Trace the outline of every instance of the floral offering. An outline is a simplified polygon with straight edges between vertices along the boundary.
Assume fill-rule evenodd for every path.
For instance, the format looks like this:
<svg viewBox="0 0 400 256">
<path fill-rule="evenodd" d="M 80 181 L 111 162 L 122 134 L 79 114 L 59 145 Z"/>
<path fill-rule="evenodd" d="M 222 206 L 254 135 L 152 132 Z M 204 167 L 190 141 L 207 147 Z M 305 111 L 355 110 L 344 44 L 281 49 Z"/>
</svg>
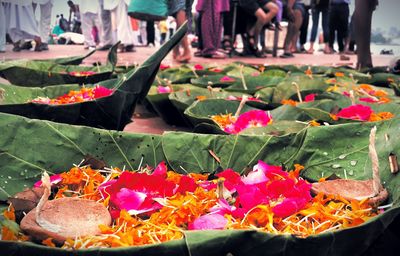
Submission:
<svg viewBox="0 0 400 256">
<path fill-rule="evenodd" d="M 302 237 L 359 225 L 378 214 L 365 201 L 347 200 L 338 196 L 318 194 L 313 198 L 311 194 L 311 184 L 298 176 L 304 167 L 296 164 L 293 171 L 284 171 L 282 167 L 269 165 L 260 160 L 247 174 L 242 176 L 231 169 L 226 169 L 214 175 L 190 173 L 185 176 L 168 170 L 166 165 L 163 161 L 153 170 L 147 167 L 137 172 L 115 169 L 95 170 L 88 166 L 74 167 L 69 171 L 56 175 L 50 179 L 55 200 L 72 197 L 97 201 L 107 207 L 112 217 L 112 225 L 99 225 L 100 234 L 88 236 L 67 238 L 61 246 L 65 248 L 73 249 L 99 247 L 115 247 L 153 244 L 183 238 L 185 230 L 234 229 L 253 229 L 278 234 L 290 234 Z M 2 234 L 3 240 L 14 240 L 25 241 L 31 239 L 20 231 L 3 225 Z M 10 222 L 15 221 L 15 213 L 12 205 L 4 213 L 4 217 Z M 48 246 L 56 246 L 52 238 L 46 238 L 41 242 Z M 34 185 L 38 187 L 43 185 L 39 182 Z"/>
<path fill-rule="evenodd" d="M 55 105 L 59 105 L 77 103 L 94 100 L 100 98 L 110 96 L 113 92 L 113 90 L 107 88 L 99 85 L 91 88 L 83 87 L 78 91 L 71 90 L 71 91 L 64 95 L 60 96 L 55 99 L 51 99 L 46 97 L 39 97 L 32 100 L 31 102 L 35 103 L 44 104 Z"/>
</svg>

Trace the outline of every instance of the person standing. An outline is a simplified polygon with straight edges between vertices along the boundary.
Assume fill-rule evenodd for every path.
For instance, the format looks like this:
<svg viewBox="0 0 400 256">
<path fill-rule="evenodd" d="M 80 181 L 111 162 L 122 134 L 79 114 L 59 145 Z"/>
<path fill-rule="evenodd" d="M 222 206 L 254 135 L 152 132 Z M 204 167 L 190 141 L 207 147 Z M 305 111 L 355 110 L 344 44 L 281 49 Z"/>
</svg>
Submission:
<svg viewBox="0 0 400 256">
<path fill-rule="evenodd" d="M 314 52 L 314 44 L 318 33 L 319 21 L 320 15 L 322 15 L 322 27 L 323 35 L 324 49 L 324 53 L 328 53 L 330 52 L 329 43 L 328 45 L 330 35 L 329 34 L 329 1 L 331 0 L 312 0 L 312 27 L 310 39 L 310 46 L 307 52 L 311 54 Z"/>
<path fill-rule="evenodd" d="M 100 33 L 99 37 L 102 38 L 102 27 L 99 16 L 100 9 L 100 5 L 99 1 L 87 0 L 80 0 L 79 8 L 81 15 L 81 20 L 82 30 L 85 42 L 84 41 L 85 49 L 90 49 L 92 50 L 96 48 L 96 44 L 95 39 L 92 34 L 92 30 L 95 25 L 99 34 Z"/>
<path fill-rule="evenodd" d="M 229 11 L 229 0 L 199 0 L 197 4 L 196 9 L 200 15 L 200 32 L 201 44 L 202 48 L 201 51 L 201 56 L 208 58 L 225 58 L 225 55 L 217 51 L 220 45 L 222 32 L 222 13 Z"/>
<path fill-rule="evenodd" d="M 37 22 L 34 13 L 33 9 L 32 0 L 2 0 L 3 3 L 8 3 L 8 4 L 5 10 L 6 22 L 8 19 L 7 31 L 14 45 L 13 51 L 18 52 L 21 50 L 20 46 L 21 40 L 27 39 L 29 40 L 34 39 L 35 43 L 35 51 L 41 51 L 41 41 L 40 34 Z"/>
<path fill-rule="evenodd" d="M 162 44 L 166 41 L 168 29 L 167 24 L 168 23 L 164 20 L 163 20 L 159 22 L 160 39 L 160 44 Z"/>
<path fill-rule="evenodd" d="M 45 51 L 45 50 L 49 50 L 47 41 L 48 41 L 50 31 L 51 15 L 54 0 L 33 0 L 33 8 L 35 12 L 39 5 L 40 9 L 40 18 L 39 25 L 40 35 L 42 43 L 40 46 L 40 50 Z"/>
<path fill-rule="evenodd" d="M 329 43 L 330 50 L 329 53 L 333 53 L 334 47 L 335 38 L 336 36 L 340 54 L 341 53 L 344 53 L 345 40 L 347 36 L 348 32 L 349 16 L 349 8 L 350 0 L 330 0 L 329 23 L 329 32 L 330 36 Z"/>
<path fill-rule="evenodd" d="M 303 16 L 303 21 L 300 29 L 299 38 L 299 43 L 300 45 L 299 52 L 303 53 L 307 52 L 306 51 L 304 46 L 307 41 L 308 32 L 309 20 L 310 15 L 309 11 L 311 8 L 311 0 L 302 0 L 302 4 L 304 9 Z"/>
<path fill-rule="evenodd" d="M 374 66 L 373 65 L 371 55 L 370 45 L 371 37 L 371 26 L 372 16 L 373 12 L 378 4 L 378 0 L 371 0 L 367 1 L 363 0 L 355 0 L 355 10 L 353 15 L 354 19 L 354 25 L 357 29 L 355 32 L 355 37 L 357 48 L 357 68 L 360 69 Z M 399 60 L 397 63 L 397 71 L 399 66 Z"/>
<path fill-rule="evenodd" d="M 174 17 L 176 21 L 176 24 L 178 28 L 187 20 L 186 11 L 186 0 L 170 0 L 168 3 L 168 11 L 169 15 Z M 177 61 L 182 63 L 186 63 L 190 61 L 191 57 L 191 52 L 189 47 L 189 43 L 186 34 L 182 39 L 179 45 L 175 46 L 173 50 L 173 59 Z M 180 50 L 180 46 L 181 47 L 183 48 L 183 52 L 181 54 Z"/>
<path fill-rule="evenodd" d="M 298 37 L 300 26 L 301 28 L 303 17 L 303 11 L 304 13 L 303 5 L 300 4 L 300 0 L 288 0 L 286 11 L 287 11 L 288 23 L 287 32 L 284 43 L 284 53 L 279 57 L 284 58 L 290 58 L 294 57 L 293 53 L 292 52 L 296 45 Z"/>
<path fill-rule="evenodd" d="M 5 8 L 6 3 L 3 3 L 3 0 L 0 0 L 0 53 L 4 53 L 6 49 L 5 47 L 6 45 L 6 33 L 7 27 L 6 20 L 7 22 Z"/>
<path fill-rule="evenodd" d="M 112 34 L 111 14 L 110 10 L 105 10 L 104 7 L 104 0 L 99 0 L 100 10 L 100 15 L 102 24 L 101 28 L 100 47 L 98 50 L 103 51 L 109 50 L 115 42 L 113 32 Z"/>
<path fill-rule="evenodd" d="M 134 46 L 134 39 L 133 32 L 128 14 L 128 5 L 130 4 L 130 0 L 104 0 L 104 9 L 110 11 L 111 13 L 112 26 L 112 30 L 116 31 L 116 36 L 118 41 L 121 41 L 121 44 L 119 45 L 118 52 L 131 52 L 135 51 Z"/>
<path fill-rule="evenodd" d="M 147 21 L 146 24 L 147 43 L 147 46 L 150 47 L 150 46 L 155 47 L 155 32 L 154 21 Z"/>
</svg>

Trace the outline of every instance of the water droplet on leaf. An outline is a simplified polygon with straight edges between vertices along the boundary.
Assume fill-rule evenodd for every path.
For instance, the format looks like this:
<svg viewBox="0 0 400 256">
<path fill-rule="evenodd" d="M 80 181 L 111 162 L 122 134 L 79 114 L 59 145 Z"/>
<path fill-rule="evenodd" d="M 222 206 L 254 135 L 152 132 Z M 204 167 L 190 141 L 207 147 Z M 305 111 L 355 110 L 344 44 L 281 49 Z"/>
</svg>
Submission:
<svg viewBox="0 0 400 256">
<path fill-rule="evenodd" d="M 350 160 L 350 165 L 352 166 L 356 166 L 357 162 L 356 160 L 352 160 L 351 162 Z"/>
<path fill-rule="evenodd" d="M 347 156 L 344 154 L 341 155 L 337 158 L 342 159 L 343 159 Z"/>
<path fill-rule="evenodd" d="M 333 163 L 332 168 L 336 169 L 341 167 L 341 165 L 339 164 L 334 164 Z"/>
</svg>

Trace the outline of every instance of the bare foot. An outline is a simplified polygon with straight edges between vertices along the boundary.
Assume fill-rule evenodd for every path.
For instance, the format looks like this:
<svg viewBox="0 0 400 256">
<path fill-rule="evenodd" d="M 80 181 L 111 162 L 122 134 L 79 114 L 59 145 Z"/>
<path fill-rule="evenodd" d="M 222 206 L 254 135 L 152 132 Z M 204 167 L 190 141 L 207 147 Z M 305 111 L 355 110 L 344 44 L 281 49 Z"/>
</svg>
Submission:
<svg viewBox="0 0 400 256">
<path fill-rule="evenodd" d="M 191 58 L 191 54 L 189 53 L 190 54 L 181 55 L 176 58 L 177 61 L 181 63 L 187 63 L 189 62 Z"/>
<path fill-rule="evenodd" d="M 178 60 L 178 59 L 180 55 L 180 53 L 179 46 L 177 46 L 173 48 L 172 54 L 173 60 Z"/>
</svg>

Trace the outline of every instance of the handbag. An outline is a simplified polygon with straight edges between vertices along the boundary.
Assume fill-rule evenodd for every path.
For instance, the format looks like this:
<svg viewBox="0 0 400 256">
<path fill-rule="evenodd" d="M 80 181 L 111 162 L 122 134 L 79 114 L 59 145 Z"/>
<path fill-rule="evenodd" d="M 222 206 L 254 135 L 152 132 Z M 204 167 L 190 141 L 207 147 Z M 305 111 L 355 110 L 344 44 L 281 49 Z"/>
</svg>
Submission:
<svg viewBox="0 0 400 256">
<path fill-rule="evenodd" d="M 147 21 L 157 21 L 164 20 L 167 18 L 168 14 L 168 0 L 131 0 L 130 4 L 128 8 L 128 15 L 136 19 Z"/>
</svg>

